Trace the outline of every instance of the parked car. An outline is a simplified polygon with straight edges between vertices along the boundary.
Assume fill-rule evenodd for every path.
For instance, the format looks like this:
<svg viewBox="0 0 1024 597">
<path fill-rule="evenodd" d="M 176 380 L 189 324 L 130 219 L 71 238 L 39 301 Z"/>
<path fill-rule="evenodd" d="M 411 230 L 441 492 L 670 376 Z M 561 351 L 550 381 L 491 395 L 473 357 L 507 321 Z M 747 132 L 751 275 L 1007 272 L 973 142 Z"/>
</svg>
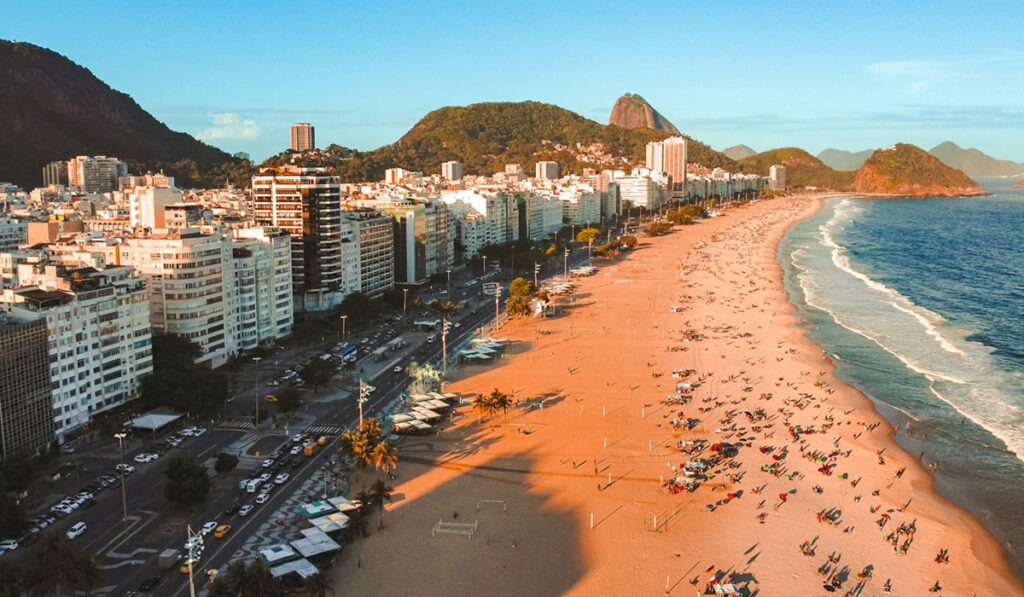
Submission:
<svg viewBox="0 0 1024 597">
<path fill-rule="evenodd" d="M 1 541 L 0 542 L 0 550 L 5 551 L 12 551 L 18 548 L 19 545 L 17 541 L 13 539 L 6 539 Z"/>
<path fill-rule="evenodd" d="M 73 540 L 82 535 L 87 529 L 87 525 L 83 522 L 77 522 L 67 531 L 66 535 L 68 539 Z"/>
<path fill-rule="evenodd" d="M 118 464 L 115 468 L 120 471 L 125 475 L 129 475 L 135 472 L 135 468 L 129 464 Z"/>
<path fill-rule="evenodd" d="M 250 483 L 250 479 L 243 479 L 239 481 L 238 486 L 239 490 L 244 490 L 248 485 Z"/>
</svg>

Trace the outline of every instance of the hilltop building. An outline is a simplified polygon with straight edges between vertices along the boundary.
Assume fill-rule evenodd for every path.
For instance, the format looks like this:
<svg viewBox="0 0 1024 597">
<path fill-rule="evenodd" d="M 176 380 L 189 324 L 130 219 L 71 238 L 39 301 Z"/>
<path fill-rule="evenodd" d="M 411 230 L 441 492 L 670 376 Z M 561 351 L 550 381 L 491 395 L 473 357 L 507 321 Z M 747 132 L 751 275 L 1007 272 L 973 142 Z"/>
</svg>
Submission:
<svg viewBox="0 0 1024 597">
<path fill-rule="evenodd" d="M 290 149 L 301 152 L 315 149 L 315 144 L 314 127 L 309 123 L 295 123 L 290 128 Z"/>
<path fill-rule="evenodd" d="M 786 169 L 784 165 L 778 164 L 771 166 L 769 170 L 769 189 L 778 191 L 779 190 L 786 190 Z"/>
</svg>

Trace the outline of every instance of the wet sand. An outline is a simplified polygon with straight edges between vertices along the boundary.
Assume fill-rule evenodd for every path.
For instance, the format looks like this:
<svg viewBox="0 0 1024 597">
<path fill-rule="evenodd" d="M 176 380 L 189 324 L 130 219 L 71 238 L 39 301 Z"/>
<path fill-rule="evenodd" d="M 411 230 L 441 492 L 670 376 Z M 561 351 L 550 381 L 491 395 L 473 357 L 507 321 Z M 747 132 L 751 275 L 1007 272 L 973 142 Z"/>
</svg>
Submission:
<svg viewBox="0 0 1024 597">
<path fill-rule="evenodd" d="M 400 443 L 396 501 L 385 512 L 385 528 L 346 549 L 335 571 L 338 594 L 607 595 L 695 594 L 711 580 L 736 583 L 747 595 L 824 594 L 823 582 L 839 584 L 835 594 L 883 595 L 887 579 L 893 595 L 925 595 L 938 580 L 941 595 L 1015 595 L 1024 592 L 997 541 L 970 515 L 934 494 L 928 466 L 895 445 L 893 430 L 861 393 L 833 378 L 831 364 L 798 327 L 775 254 L 785 228 L 819 208 L 820 197 L 800 197 L 757 203 L 641 243 L 635 250 L 614 261 L 597 262 L 599 274 L 576 280 L 577 290 L 554 319 L 515 319 L 497 334 L 517 343 L 495 366 L 462 368 L 449 391 L 468 393 L 510 392 L 519 404 L 489 420 L 463 405 L 435 436 L 407 437 Z M 663 483 L 679 474 L 685 462 L 702 460 L 711 464 L 694 491 L 671 492 Z M 473 536 L 431 533 L 437 521 L 477 524 Z M 724 441 L 739 447 L 736 456 L 719 455 L 710 447 Z M 948 550 L 948 562 L 936 563 L 940 550 Z"/>
</svg>

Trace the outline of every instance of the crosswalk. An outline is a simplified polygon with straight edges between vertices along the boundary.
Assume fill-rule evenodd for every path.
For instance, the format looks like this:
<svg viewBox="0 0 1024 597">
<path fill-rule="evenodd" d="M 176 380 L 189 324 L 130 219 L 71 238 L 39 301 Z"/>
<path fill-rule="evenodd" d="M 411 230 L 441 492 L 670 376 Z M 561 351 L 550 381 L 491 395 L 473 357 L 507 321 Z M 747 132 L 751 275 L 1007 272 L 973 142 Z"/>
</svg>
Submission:
<svg viewBox="0 0 1024 597">
<path fill-rule="evenodd" d="M 340 434 L 344 429 L 342 426 L 336 425 L 315 425 L 306 430 L 306 432 L 315 436 L 326 435 L 328 436 Z"/>
<path fill-rule="evenodd" d="M 237 418 L 226 420 L 218 424 L 216 428 L 218 429 L 251 431 L 255 428 L 251 417 L 244 417 L 242 418 Z"/>
</svg>

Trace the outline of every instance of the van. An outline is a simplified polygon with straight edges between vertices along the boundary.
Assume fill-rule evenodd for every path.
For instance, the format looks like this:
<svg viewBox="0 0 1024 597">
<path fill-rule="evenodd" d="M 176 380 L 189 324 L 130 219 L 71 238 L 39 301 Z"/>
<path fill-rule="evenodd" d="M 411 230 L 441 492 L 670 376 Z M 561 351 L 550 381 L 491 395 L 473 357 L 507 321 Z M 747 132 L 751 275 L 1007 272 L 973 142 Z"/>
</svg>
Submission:
<svg viewBox="0 0 1024 597">
<path fill-rule="evenodd" d="M 248 493 L 255 493 L 258 489 L 260 484 L 259 480 L 251 480 L 247 485 L 246 489 Z"/>
</svg>

